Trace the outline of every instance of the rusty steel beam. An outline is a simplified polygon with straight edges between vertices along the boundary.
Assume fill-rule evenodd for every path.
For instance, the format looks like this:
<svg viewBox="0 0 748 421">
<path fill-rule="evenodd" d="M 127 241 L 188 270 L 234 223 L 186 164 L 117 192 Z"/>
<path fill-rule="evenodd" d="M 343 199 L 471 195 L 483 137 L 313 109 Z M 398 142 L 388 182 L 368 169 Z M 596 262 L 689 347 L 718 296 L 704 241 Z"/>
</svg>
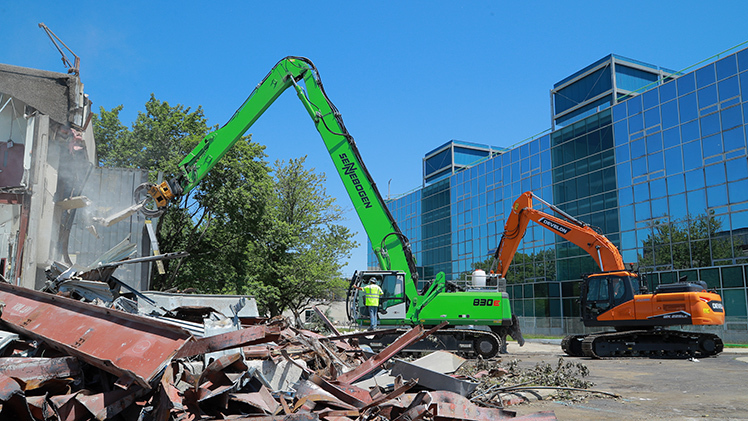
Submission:
<svg viewBox="0 0 748 421">
<path fill-rule="evenodd" d="M 0 373 L 27 383 L 32 381 L 41 383 L 46 380 L 80 376 L 81 371 L 78 361 L 75 357 L 43 358 L 35 357 L 24 358 L 11 357 L 0 358 Z"/>
<path fill-rule="evenodd" d="M 435 421 L 450 421 L 454 420 L 477 421 L 490 421 L 498 419 L 514 418 L 517 412 L 502 410 L 504 409 L 481 407 L 472 403 L 469 399 L 456 393 L 445 391 L 437 390 L 428 392 L 432 399 L 430 406 L 433 410 Z M 407 407 L 411 405 L 416 396 L 407 394 L 402 396 L 396 401 L 391 401 L 386 404 L 395 404 L 398 406 Z M 551 421 L 549 420 L 555 420 L 555 415 L 546 413 L 536 419 Z"/>
<path fill-rule="evenodd" d="M 89 364 L 133 382 L 146 389 L 150 389 L 149 383 L 159 374 L 191 336 L 186 330 L 150 318 L 131 314 L 28 289 L 0 283 L 0 301 L 5 304 L 0 319 L 10 328 L 16 332 L 44 342 L 51 347 L 69 355 L 75 356 Z"/>
<path fill-rule="evenodd" d="M 424 331 L 423 325 L 419 325 L 402 335 L 391 344 L 386 347 L 378 354 L 373 356 L 354 369 L 346 373 L 341 374 L 336 380 L 346 383 L 352 383 L 369 373 L 394 356 L 403 349 L 412 344 L 440 329 L 449 323 L 443 322 L 428 331 Z"/>
<path fill-rule="evenodd" d="M 322 338 L 324 339 L 334 341 L 339 340 L 362 337 L 363 336 L 371 336 L 373 332 L 369 331 L 364 331 L 360 332 L 356 332 L 344 334 L 333 336 L 326 336 Z M 400 329 L 394 328 L 388 329 L 377 329 L 375 334 L 388 334 L 395 333 Z"/>
<path fill-rule="evenodd" d="M 311 306 L 315 312 L 328 329 L 332 331 L 336 336 L 340 336 L 340 333 L 337 329 L 321 310 L 315 305 Z"/>
<path fill-rule="evenodd" d="M 280 333 L 278 329 L 269 327 L 262 325 L 255 325 L 235 331 L 225 333 L 198 339 L 188 343 L 183 346 L 176 355 L 176 358 L 185 358 L 207 353 L 220 351 L 228 349 L 246 346 L 275 341 L 279 338 Z"/>
</svg>

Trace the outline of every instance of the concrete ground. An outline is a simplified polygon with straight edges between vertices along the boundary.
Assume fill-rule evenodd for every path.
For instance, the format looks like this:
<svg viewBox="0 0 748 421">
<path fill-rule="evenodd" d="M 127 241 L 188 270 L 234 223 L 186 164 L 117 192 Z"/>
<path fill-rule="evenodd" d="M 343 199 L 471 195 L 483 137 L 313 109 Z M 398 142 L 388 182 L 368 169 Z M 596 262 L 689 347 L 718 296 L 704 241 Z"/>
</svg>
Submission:
<svg viewBox="0 0 748 421">
<path fill-rule="evenodd" d="M 580 394 L 581 402 L 554 401 L 546 398 L 506 408 L 524 415 L 540 411 L 554 411 L 559 420 L 693 420 L 697 419 L 722 420 L 748 420 L 748 348 L 727 348 L 718 356 L 699 360 L 634 358 L 617 360 L 599 360 L 566 356 L 561 349 L 559 340 L 530 340 L 521 348 L 514 342 L 509 342 L 508 355 L 502 355 L 504 365 L 513 359 L 520 360 L 520 367 L 532 367 L 541 361 L 555 366 L 560 356 L 570 362 L 581 362 L 589 368 L 590 375 L 584 379 L 594 383 L 592 389 L 621 395 L 621 399 Z"/>
</svg>

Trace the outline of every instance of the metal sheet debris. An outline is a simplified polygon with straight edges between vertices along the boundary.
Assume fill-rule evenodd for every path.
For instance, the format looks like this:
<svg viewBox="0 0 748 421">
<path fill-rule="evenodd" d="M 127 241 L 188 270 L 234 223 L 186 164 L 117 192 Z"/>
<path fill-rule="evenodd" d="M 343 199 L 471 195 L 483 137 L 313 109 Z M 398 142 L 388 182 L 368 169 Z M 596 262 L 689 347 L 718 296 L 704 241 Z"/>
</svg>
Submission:
<svg viewBox="0 0 748 421">
<path fill-rule="evenodd" d="M 349 383 L 361 378 L 391 358 L 403 349 L 425 337 L 448 324 L 444 322 L 429 330 L 424 332 L 423 326 L 419 325 L 402 335 L 394 342 L 381 351 L 380 353 L 370 358 L 360 365 L 355 369 L 341 375 L 337 380 Z"/>
<path fill-rule="evenodd" d="M 0 299 L 5 305 L 0 319 L 16 332 L 43 341 L 63 353 L 74 356 L 103 370 L 121 377 L 131 378 L 143 388 L 150 388 L 149 384 L 191 336 L 186 331 L 151 319 L 116 311 L 61 297 L 0 283 Z"/>
<path fill-rule="evenodd" d="M 444 390 L 456 393 L 463 396 L 468 396 L 478 387 L 478 383 L 458 379 L 427 368 L 406 362 L 402 360 L 395 360 L 390 373 L 395 376 L 401 376 L 406 379 L 417 379 L 418 385 L 431 389 L 438 390 Z"/>
</svg>

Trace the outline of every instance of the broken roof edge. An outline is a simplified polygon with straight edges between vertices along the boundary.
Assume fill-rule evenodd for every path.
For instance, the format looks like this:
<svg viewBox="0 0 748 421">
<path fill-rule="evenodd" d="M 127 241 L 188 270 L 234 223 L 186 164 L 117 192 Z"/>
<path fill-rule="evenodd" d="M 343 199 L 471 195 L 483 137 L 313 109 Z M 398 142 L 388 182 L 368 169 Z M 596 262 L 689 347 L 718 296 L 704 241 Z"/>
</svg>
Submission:
<svg viewBox="0 0 748 421">
<path fill-rule="evenodd" d="M 58 123 L 66 125 L 82 126 L 82 115 L 78 115 L 79 103 L 78 97 L 83 95 L 83 88 L 79 76 L 70 74 L 29 68 L 0 63 L 0 92 L 14 97 L 45 114 Z"/>
</svg>

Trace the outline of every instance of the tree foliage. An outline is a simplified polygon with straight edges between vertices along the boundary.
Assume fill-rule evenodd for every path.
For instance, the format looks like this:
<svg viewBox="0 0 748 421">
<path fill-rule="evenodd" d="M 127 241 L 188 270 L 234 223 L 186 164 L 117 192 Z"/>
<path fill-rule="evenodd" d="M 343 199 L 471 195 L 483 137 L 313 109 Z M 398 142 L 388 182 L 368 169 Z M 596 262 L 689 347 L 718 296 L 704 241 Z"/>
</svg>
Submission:
<svg viewBox="0 0 748 421">
<path fill-rule="evenodd" d="M 151 287 L 159 290 L 194 288 L 207 293 L 255 293 L 260 308 L 274 316 L 291 307 L 297 314 L 312 299 L 324 298 L 339 277 L 341 259 L 347 257 L 355 244 L 348 229 L 338 224 L 342 219 L 342 211 L 324 191 L 325 176 L 304 168 L 304 157 L 271 167 L 265 160 L 264 146 L 251 142 L 251 136 L 244 136 L 191 192 L 159 218 L 157 233 L 161 252 L 188 251 L 191 256 L 181 261 L 168 261 L 165 276 L 153 271 Z M 157 173 L 162 172 L 165 178 L 179 174 L 178 163 L 211 131 L 200 107 L 193 111 L 181 105 L 172 106 L 152 96 L 129 129 L 120 122 L 121 105 L 109 111 L 102 109 L 93 119 L 99 162 L 101 166 L 151 169 L 151 182 L 155 182 Z"/>
<path fill-rule="evenodd" d="M 272 316 L 279 314 L 288 307 L 299 320 L 301 311 L 315 300 L 322 300 L 330 296 L 331 286 L 330 280 L 339 277 L 342 259 L 349 256 L 350 250 L 356 246 L 352 233 L 339 223 L 342 219 L 342 210 L 335 204 L 335 200 L 327 195 L 325 187 L 326 176 L 304 168 L 305 157 L 284 162 L 280 161 L 275 162 L 274 181 L 274 192 L 270 213 L 270 222 L 260 239 L 254 244 L 256 256 L 264 256 L 258 268 L 259 277 L 250 283 L 250 289 L 258 299 L 258 305 Z"/>
</svg>

